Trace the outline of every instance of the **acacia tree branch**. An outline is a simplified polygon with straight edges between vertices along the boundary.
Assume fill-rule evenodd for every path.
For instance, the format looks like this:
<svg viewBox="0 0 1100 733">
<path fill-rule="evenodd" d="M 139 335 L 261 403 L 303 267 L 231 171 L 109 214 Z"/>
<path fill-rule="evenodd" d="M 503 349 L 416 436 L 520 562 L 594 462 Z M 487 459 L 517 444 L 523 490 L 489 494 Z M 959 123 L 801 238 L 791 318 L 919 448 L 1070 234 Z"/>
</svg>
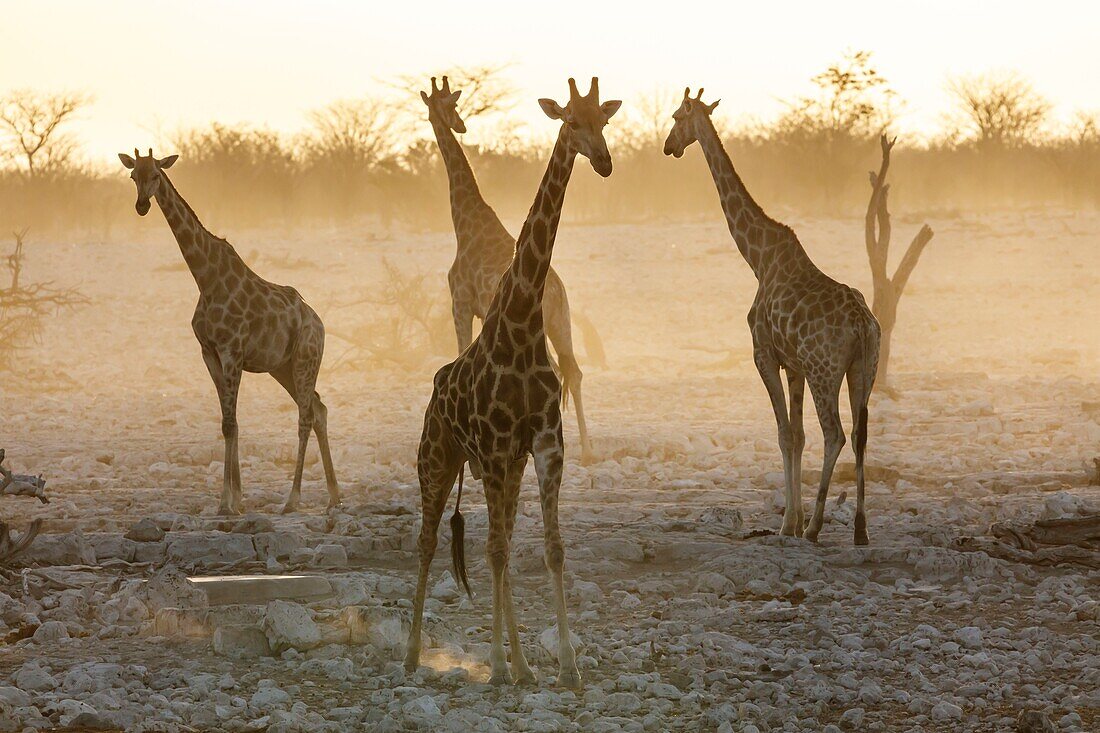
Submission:
<svg viewBox="0 0 1100 733">
<path fill-rule="evenodd" d="M 912 272 L 916 266 L 925 247 L 933 237 L 934 231 L 925 223 L 910 244 L 897 268 L 891 281 L 898 296 L 902 293 Z"/>
<path fill-rule="evenodd" d="M 865 238 L 867 251 L 873 276 L 876 282 L 887 280 L 886 269 L 891 232 L 887 202 L 889 185 L 885 183 L 890 161 L 890 152 L 896 141 L 888 139 L 883 133 L 879 138 L 882 151 L 882 161 L 878 173 L 871 171 L 869 175 L 872 189 L 865 220 Z"/>
</svg>

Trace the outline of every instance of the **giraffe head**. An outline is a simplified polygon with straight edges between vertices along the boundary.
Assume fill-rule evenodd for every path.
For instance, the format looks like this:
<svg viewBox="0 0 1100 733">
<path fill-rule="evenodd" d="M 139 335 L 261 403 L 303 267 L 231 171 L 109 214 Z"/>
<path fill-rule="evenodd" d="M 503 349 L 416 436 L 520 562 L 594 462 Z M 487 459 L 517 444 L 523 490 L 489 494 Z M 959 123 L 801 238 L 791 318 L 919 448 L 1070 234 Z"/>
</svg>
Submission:
<svg viewBox="0 0 1100 733">
<path fill-rule="evenodd" d="M 466 132 L 465 124 L 457 109 L 457 102 L 461 94 L 461 90 L 451 91 L 448 76 L 442 76 L 442 86 L 437 87 L 436 77 L 431 78 L 432 89 L 431 94 L 420 91 L 422 99 L 429 109 L 429 119 L 433 124 L 438 123 L 460 134 Z"/>
<path fill-rule="evenodd" d="M 600 103 L 599 99 L 598 78 L 593 76 L 589 93 L 582 97 L 579 93 L 574 79 L 569 78 L 570 100 L 564 108 L 553 100 L 544 98 L 538 101 L 546 115 L 552 119 L 560 119 L 572 134 L 573 145 L 577 152 L 587 158 L 596 172 L 603 177 L 608 177 L 612 171 L 612 161 L 604 135 L 604 128 L 610 119 L 618 110 L 622 103 L 619 99 Z"/>
<path fill-rule="evenodd" d="M 690 97 L 690 88 L 685 88 L 684 98 L 680 106 L 673 115 L 674 123 L 664 145 L 664 153 L 679 158 L 683 155 L 685 149 L 697 140 L 697 123 L 703 118 L 708 118 L 717 106 L 720 99 L 709 105 L 700 100 L 704 89 L 700 88 L 695 98 Z"/>
<path fill-rule="evenodd" d="M 131 170 L 131 178 L 135 183 L 137 191 L 136 210 L 140 216 L 145 216 L 150 208 L 150 198 L 156 193 L 161 177 L 161 171 L 171 167 L 178 158 L 177 154 L 158 160 L 153 157 L 151 147 L 147 156 L 141 156 L 135 147 L 133 158 L 129 154 L 120 153 L 119 157 L 124 167 Z"/>
</svg>

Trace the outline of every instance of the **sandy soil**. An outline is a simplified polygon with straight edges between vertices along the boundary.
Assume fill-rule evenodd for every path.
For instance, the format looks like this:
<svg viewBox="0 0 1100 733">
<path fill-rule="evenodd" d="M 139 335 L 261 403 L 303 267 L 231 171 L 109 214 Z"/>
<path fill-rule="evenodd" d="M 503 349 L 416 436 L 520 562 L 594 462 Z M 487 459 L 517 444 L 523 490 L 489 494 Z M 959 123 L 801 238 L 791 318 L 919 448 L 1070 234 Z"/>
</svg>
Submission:
<svg viewBox="0 0 1100 733">
<path fill-rule="evenodd" d="M 215 655 L 208 631 L 185 639 L 152 617 L 163 604 L 132 584 L 170 561 L 194 573 L 312 571 L 334 578 L 340 592 L 309 607 L 326 630 L 345 605 L 401 610 L 411 597 L 418 502 L 414 453 L 432 373 L 447 357 L 426 352 L 415 366 L 352 369 L 342 340 L 332 336 L 319 388 L 329 407 L 334 457 L 348 507 L 325 517 L 321 469 L 311 444 L 301 515 L 274 517 L 288 490 L 296 439 L 296 408 L 269 376 L 246 375 L 239 405 L 245 508 L 274 520 L 235 534 L 213 517 L 221 482 L 220 414 L 189 325 L 197 291 L 163 222 L 153 213 L 143 242 L 86 244 L 32 242 L 26 276 L 80 284 L 93 305 L 50 321 L 42 345 L 20 363 L 24 378 L 0 377 L 1 441 L 13 469 L 47 475 L 52 504 L 5 497 L 4 516 L 19 530 L 30 517 L 47 518 L 46 532 L 25 559 L 38 565 L 4 585 L 0 617 L 11 632 L 0 656 L 0 730 L 93 722 L 145 730 L 835 730 L 1011 730 L 1021 710 L 1039 710 L 1064 732 L 1100 728 L 1100 572 L 1079 566 L 1041 568 L 958 551 L 956 537 L 985 534 L 991 522 L 1100 511 L 1100 489 L 1088 486 L 1083 464 L 1100 446 L 1098 395 L 1100 278 L 1094 267 L 1100 215 L 1033 212 L 928 220 L 936 233 L 902 301 L 894 348 L 896 399 L 877 394 L 871 405 L 869 510 L 871 549 L 851 548 L 851 501 L 835 503 L 853 485 L 846 447 L 820 544 L 753 533 L 780 527 L 781 465 L 768 398 L 755 373 L 745 320 L 756 284 L 721 223 L 563 228 L 554 260 L 575 306 L 598 326 L 610 367 L 586 366 L 586 405 L 597 461 L 577 462 L 575 420 L 567 418 L 568 460 L 561 508 L 584 690 L 554 689 L 555 662 L 539 640 L 554 618 L 542 567 L 538 501 L 527 501 L 516 532 L 515 590 L 528 656 L 540 671 L 539 688 L 497 690 L 486 686 L 491 586 L 482 553 L 486 522 L 478 482 L 468 483 L 468 548 L 476 600 L 460 600 L 449 579 L 446 531 L 433 570 L 436 642 L 416 676 L 400 671 L 401 633 L 367 644 L 333 643 L 257 659 Z M 388 316 L 381 306 L 360 303 L 380 288 L 382 257 L 443 287 L 454 244 L 449 232 L 379 237 L 322 229 L 314 233 L 224 232 L 266 278 L 296 286 L 336 334 L 356 333 Z M 813 258 L 831 275 L 870 292 L 860 221 L 789 218 Z M 805 480 L 812 481 L 821 462 L 821 434 L 808 406 Z M 158 543 L 134 543 L 120 536 L 145 516 L 170 532 Z M 902 243 L 921 223 L 897 216 L 894 237 Z M 233 535 L 251 537 L 254 557 L 228 544 Z M 100 566 L 90 578 L 55 566 Z M 274 551 L 260 537 L 283 537 L 287 551 Z M 200 536 L 214 549 L 194 554 Z M 538 496 L 530 475 L 523 496 Z"/>
</svg>

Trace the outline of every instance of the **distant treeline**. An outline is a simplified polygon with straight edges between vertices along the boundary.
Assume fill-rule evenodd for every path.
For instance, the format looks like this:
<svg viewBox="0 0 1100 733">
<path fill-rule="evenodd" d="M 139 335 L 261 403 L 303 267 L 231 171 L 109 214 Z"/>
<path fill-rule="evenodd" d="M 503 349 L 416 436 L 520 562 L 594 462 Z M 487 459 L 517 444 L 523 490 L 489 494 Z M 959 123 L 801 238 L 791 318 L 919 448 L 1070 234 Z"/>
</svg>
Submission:
<svg viewBox="0 0 1100 733">
<path fill-rule="evenodd" d="M 296 135 L 218 124 L 173 134 L 154 152 L 181 155 L 171 177 L 207 225 L 216 232 L 252 226 L 306 227 L 368 222 L 379 230 L 446 229 L 450 224 L 446 175 L 415 88 L 425 80 L 403 79 L 403 97 L 417 102 L 410 108 L 370 99 L 337 102 L 310 115 L 309 128 Z M 945 214 L 1010 207 L 1097 207 L 1100 203 L 1100 136 L 1095 119 L 1083 117 L 1059 131 L 1051 131 L 1046 119 L 1050 106 L 1016 75 L 956 79 L 951 88 L 960 114 L 936 140 L 909 144 L 902 138 L 894 154 L 892 198 L 896 212 Z M 878 133 L 892 125 L 894 96 L 870 64 L 870 55 L 862 52 L 847 56 L 812 80 L 820 93 L 795 100 L 776 121 L 722 127 L 728 152 L 755 197 L 766 209 L 849 216 L 865 210 L 870 190 L 867 173 L 878 165 Z M 656 94 L 625 108 L 609 129 L 616 173 L 608 180 L 597 179 L 580 161 L 566 214 L 568 220 L 595 223 L 717 217 L 719 211 L 712 181 L 697 149 L 678 161 L 662 155 L 662 141 L 680 94 Z M 80 164 L 79 146 L 57 134 L 36 152 L 34 139 L 13 147 L 9 129 L 8 164 L 0 172 L 0 230 L 66 231 L 96 238 L 128 234 L 137 224 L 133 187 L 123 170 Z M 494 66 L 452 73 L 452 85 L 474 91 L 463 97 L 468 126 L 495 142 L 466 148 L 486 198 L 506 220 L 524 216 L 552 146 L 548 139 L 535 142 L 508 127 L 506 113 L 516 100 Z M 0 101 L 0 121 L 61 113 L 60 124 L 88 99 L 25 94 Z M 498 136 L 483 134 L 495 124 Z"/>
</svg>

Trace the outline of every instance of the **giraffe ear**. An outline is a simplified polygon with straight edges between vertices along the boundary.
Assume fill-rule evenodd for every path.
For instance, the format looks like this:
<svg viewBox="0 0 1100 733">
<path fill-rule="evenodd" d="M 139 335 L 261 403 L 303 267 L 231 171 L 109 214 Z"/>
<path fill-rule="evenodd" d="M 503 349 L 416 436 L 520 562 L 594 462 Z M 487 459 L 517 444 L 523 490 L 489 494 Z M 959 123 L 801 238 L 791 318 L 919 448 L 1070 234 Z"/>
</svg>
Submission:
<svg viewBox="0 0 1100 733">
<path fill-rule="evenodd" d="M 708 114 L 712 113 L 719 103 L 720 99 L 706 106 L 706 110 Z"/>
<path fill-rule="evenodd" d="M 167 157 L 157 161 L 157 167 L 161 169 L 167 169 L 171 167 L 177 160 L 179 156 L 177 155 L 171 155 Z"/>
<path fill-rule="evenodd" d="M 620 108 L 622 104 L 622 100 L 610 100 L 601 104 L 601 110 L 605 116 L 605 119 L 610 119 Z"/>
<path fill-rule="evenodd" d="M 540 106 L 546 115 L 551 119 L 564 119 L 565 114 L 565 110 L 557 103 L 554 100 L 546 98 L 541 98 L 539 101 Z"/>
<path fill-rule="evenodd" d="M 420 95 L 422 99 L 425 104 L 429 104 L 429 97 L 424 91 L 420 91 Z"/>
<path fill-rule="evenodd" d="M 127 154 L 121 153 L 117 155 L 125 168 L 129 169 L 133 169 L 135 166 L 135 162 L 134 158 Z"/>
<path fill-rule="evenodd" d="M 452 103 L 456 103 L 462 94 L 462 90 L 457 90 L 450 95 L 449 100 Z"/>
</svg>

